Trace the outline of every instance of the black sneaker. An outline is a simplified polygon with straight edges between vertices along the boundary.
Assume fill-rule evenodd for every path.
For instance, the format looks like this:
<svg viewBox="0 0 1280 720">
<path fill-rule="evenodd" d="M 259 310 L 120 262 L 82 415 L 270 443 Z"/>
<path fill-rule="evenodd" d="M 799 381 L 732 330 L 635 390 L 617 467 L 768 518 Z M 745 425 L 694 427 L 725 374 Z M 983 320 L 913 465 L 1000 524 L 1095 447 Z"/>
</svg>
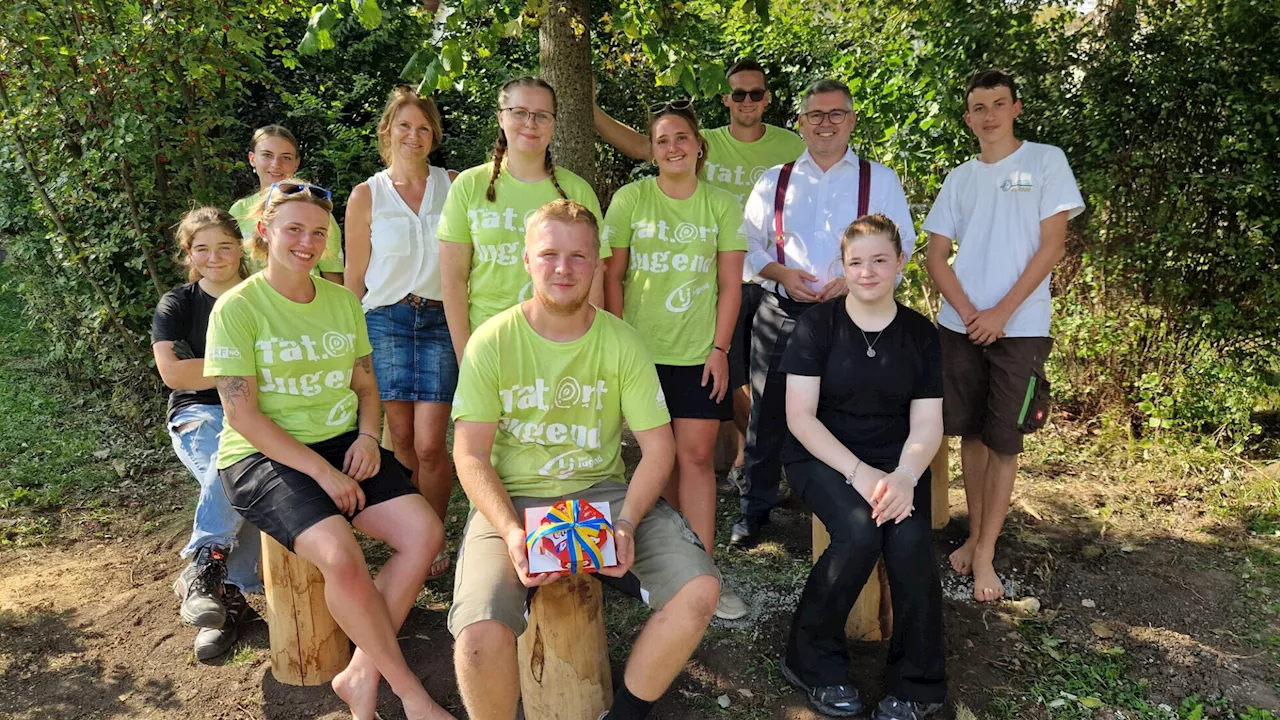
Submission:
<svg viewBox="0 0 1280 720">
<path fill-rule="evenodd" d="M 216 545 L 208 545 L 200 549 L 191 563 L 182 572 L 174 584 L 174 592 L 181 599 L 180 616 L 184 622 L 198 627 L 216 629 L 223 626 L 227 612 L 224 599 L 224 585 L 227 575 L 225 560 L 225 549 Z"/>
<path fill-rule="evenodd" d="M 820 714 L 833 717 L 852 717 L 860 714 L 865 710 L 857 689 L 850 685 L 811 687 L 805 684 L 787 667 L 785 656 L 781 659 L 780 666 L 782 675 L 791 685 L 806 692 L 809 705 Z"/>
<path fill-rule="evenodd" d="M 749 548 L 753 546 L 760 541 L 759 534 L 761 528 L 769 523 L 767 514 L 762 518 L 754 519 L 742 514 L 732 528 L 729 540 L 729 547 Z"/>
<path fill-rule="evenodd" d="M 888 696 L 882 700 L 872 716 L 872 720 L 921 720 L 933 715 L 944 707 L 942 703 L 922 703 L 910 701 L 904 701 L 892 696 Z"/>
</svg>

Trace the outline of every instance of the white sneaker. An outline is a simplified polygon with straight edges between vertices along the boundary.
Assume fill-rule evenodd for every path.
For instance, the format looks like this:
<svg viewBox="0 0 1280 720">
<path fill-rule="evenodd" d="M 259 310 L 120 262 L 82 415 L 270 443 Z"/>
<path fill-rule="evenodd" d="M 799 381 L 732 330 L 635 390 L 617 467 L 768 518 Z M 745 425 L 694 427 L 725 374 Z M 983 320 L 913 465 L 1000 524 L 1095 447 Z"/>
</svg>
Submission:
<svg viewBox="0 0 1280 720">
<path fill-rule="evenodd" d="M 722 586 L 715 612 L 716 617 L 726 620 L 735 620 L 744 617 L 749 613 L 749 609 L 740 597 L 729 588 Z"/>
</svg>

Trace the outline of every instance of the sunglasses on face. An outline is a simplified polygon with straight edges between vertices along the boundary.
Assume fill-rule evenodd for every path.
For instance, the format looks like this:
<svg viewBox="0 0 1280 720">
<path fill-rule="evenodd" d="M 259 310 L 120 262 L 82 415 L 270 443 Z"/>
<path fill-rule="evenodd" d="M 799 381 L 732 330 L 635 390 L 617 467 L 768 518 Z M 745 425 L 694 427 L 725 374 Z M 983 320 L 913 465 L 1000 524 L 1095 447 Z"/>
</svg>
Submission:
<svg viewBox="0 0 1280 720">
<path fill-rule="evenodd" d="M 690 111 L 693 106 L 693 102 L 690 98 L 683 100 L 677 100 L 661 103 L 657 103 L 649 106 L 649 111 L 651 115 L 657 115 L 671 111 Z"/>
<path fill-rule="evenodd" d="M 277 193 L 284 197 L 306 192 L 317 198 L 327 202 L 332 202 L 332 193 L 329 189 L 304 183 L 276 182 L 271 185 L 264 207 L 264 212 L 270 208 L 273 196 Z"/>
<path fill-rule="evenodd" d="M 754 102 L 758 102 L 762 101 L 766 93 L 765 89 L 742 90 L 740 89 L 732 92 L 729 96 L 733 102 L 741 103 L 749 97 Z"/>
</svg>

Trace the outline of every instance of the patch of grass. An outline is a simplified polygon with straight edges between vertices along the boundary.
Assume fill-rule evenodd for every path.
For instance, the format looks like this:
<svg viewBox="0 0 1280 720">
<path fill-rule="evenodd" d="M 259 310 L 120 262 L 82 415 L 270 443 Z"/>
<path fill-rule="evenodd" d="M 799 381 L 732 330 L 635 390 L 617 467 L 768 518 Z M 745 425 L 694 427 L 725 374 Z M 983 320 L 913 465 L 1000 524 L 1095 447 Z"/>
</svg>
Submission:
<svg viewBox="0 0 1280 720">
<path fill-rule="evenodd" d="M 241 644 L 230 652 L 225 664 L 229 666 L 236 666 L 256 664 L 259 660 L 260 651 L 249 645 L 245 644 Z"/>
<path fill-rule="evenodd" d="M 115 505 L 109 493 L 141 482 L 146 474 L 175 463 L 163 432 L 160 399 L 156 403 L 156 419 L 151 433 L 128 432 L 109 412 L 113 402 L 108 389 L 73 386 L 51 371 L 44 358 L 45 340 L 23 320 L 21 302 L 9 287 L 11 273 L 0 265 L 0 481 L 0 545 L 41 539 L 60 528 L 59 513 Z M 138 498 L 155 497 L 151 492 L 135 492 Z M 88 522 L 102 524 L 103 518 L 89 518 Z"/>
</svg>

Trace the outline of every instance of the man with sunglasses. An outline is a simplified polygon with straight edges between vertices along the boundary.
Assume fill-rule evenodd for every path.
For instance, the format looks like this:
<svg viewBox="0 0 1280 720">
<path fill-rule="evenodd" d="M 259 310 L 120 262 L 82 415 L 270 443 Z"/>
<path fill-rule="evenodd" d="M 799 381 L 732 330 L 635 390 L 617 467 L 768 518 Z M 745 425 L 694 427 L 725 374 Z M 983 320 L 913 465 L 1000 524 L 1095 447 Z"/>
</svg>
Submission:
<svg viewBox="0 0 1280 720">
<path fill-rule="evenodd" d="M 763 67 L 753 59 L 741 59 L 728 68 L 726 75 L 731 91 L 721 97 L 730 114 L 730 125 L 702 131 L 707 144 L 707 158 L 700 175 L 701 179 L 734 195 L 740 203 L 745 203 L 756 181 L 771 167 L 794 160 L 805 151 L 804 141 L 791 130 L 763 123 L 763 115 L 771 100 Z M 733 392 L 734 422 L 744 441 L 751 407 L 751 393 L 748 383 L 752 322 L 764 292 L 763 288 L 744 276 L 739 316 L 732 343 L 728 349 L 730 386 Z M 597 132 L 608 143 L 634 160 L 652 160 L 650 139 L 614 119 L 596 106 L 594 115 Z M 742 457 L 741 451 L 729 479 L 741 487 Z"/>
<path fill-rule="evenodd" d="M 740 518 L 731 531 L 730 545 L 753 545 L 777 500 L 781 473 L 780 452 L 787 435 L 785 406 L 786 376 L 778 370 L 789 337 L 800 315 L 817 303 L 846 295 L 848 289 L 843 276 L 840 239 L 845 228 L 862 215 L 880 213 L 896 222 L 908 259 L 917 239 L 907 200 L 896 173 L 884 165 L 860 159 L 848 145 L 857 120 L 848 86 L 828 78 L 812 84 L 801 96 L 798 126 L 807 148 L 799 159 L 767 170 L 755 185 L 744 209 L 749 246 L 743 274 L 755 276 L 766 292 L 755 317 L 750 369 L 752 405 L 746 445 Z"/>
</svg>

